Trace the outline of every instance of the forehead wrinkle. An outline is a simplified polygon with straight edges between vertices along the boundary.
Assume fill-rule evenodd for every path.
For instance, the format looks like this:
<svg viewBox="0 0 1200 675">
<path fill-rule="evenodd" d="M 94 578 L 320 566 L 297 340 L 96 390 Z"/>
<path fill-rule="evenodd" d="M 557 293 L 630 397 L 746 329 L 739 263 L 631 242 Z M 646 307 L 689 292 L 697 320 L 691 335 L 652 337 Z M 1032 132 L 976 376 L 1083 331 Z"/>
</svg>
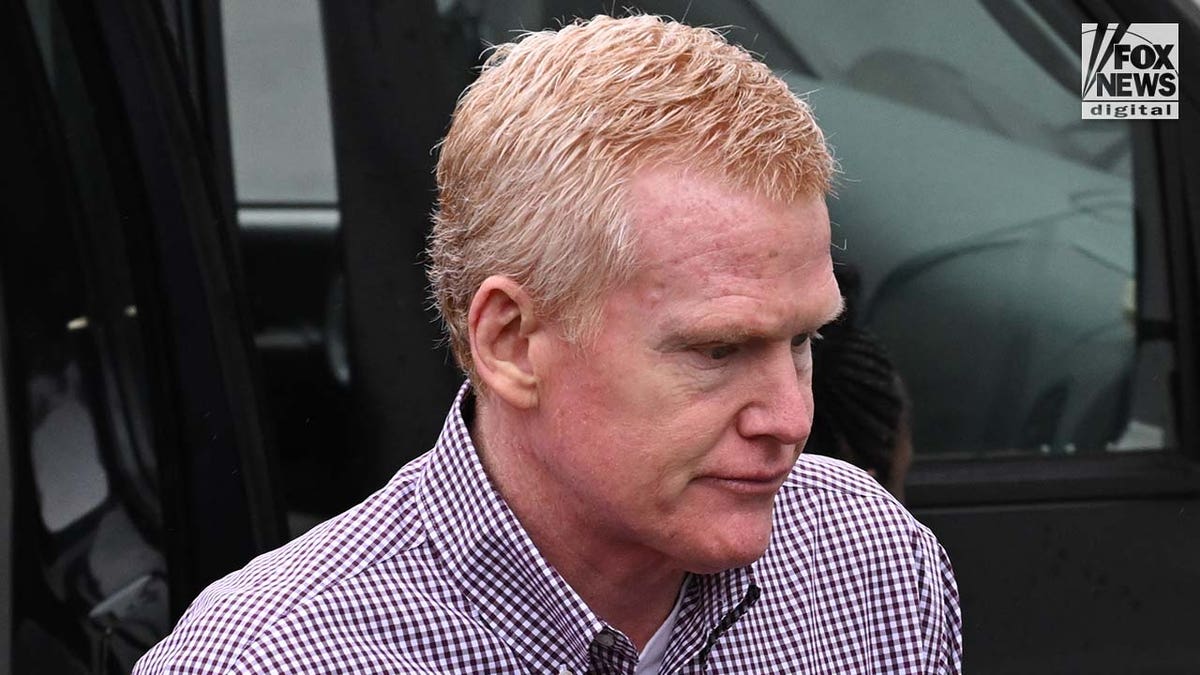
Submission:
<svg viewBox="0 0 1200 675">
<path fill-rule="evenodd" d="M 745 267 L 730 266 L 726 269 L 706 269 L 695 274 L 680 273 L 679 267 L 660 262 L 639 275 L 643 283 L 631 285 L 635 293 L 629 300 L 661 312 L 662 327 L 671 334 L 689 333 L 691 337 L 711 336 L 713 342 L 743 342 L 752 338 L 777 339 L 817 330 L 837 317 L 842 310 L 843 302 L 828 260 L 804 258 L 801 262 L 788 264 L 774 263 L 769 270 L 758 269 L 753 264 Z M 810 288 L 808 293 L 801 291 L 783 297 L 763 292 L 764 284 L 771 287 Z M 823 278 L 815 289 L 802 280 L 813 273 Z M 814 267 L 814 263 L 825 267 L 826 275 Z M 769 257 L 778 259 L 782 254 L 775 250 Z"/>
<path fill-rule="evenodd" d="M 685 240 L 685 246 L 668 246 L 663 242 L 642 249 L 641 263 L 636 274 L 657 288 L 665 290 L 674 286 L 686 286 L 711 298 L 738 295 L 746 284 L 774 279 L 784 282 L 787 277 L 826 263 L 827 259 L 784 250 L 780 248 L 764 247 L 759 240 L 745 237 L 744 233 L 730 233 L 724 237 L 713 235 L 706 237 L 701 235 Z"/>
<path fill-rule="evenodd" d="M 826 304 L 813 311 L 813 305 L 802 298 L 790 299 L 785 303 L 770 303 L 758 298 L 746 298 L 760 307 L 748 313 L 743 308 L 729 307 L 704 307 L 705 301 L 692 303 L 664 316 L 664 322 L 671 334 L 697 341 L 741 343 L 756 340 L 770 340 L 789 339 L 796 335 L 815 331 L 836 318 L 843 308 L 843 299 L 839 294 L 831 311 Z M 723 296 L 730 300 L 737 296 Z"/>
<path fill-rule="evenodd" d="M 690 269 L 705 276 L 717 295 L 736 291 L 738 284 L 745 281 L 778 278 L 828 263 L 829 257 L 809 255 L 809 251 L 826 251 L 829 247 L 821 245 L 821 228 L 796 222 L 794 233 L 801 239 L 779 242 L 779 246 L 762 246 L 763 238 L 754 236 L 755 224 L 749 223 L 728 227 L 732 219 L 718 216 L 706 217 L 690 213 L 686 218 L 677 218 L 665 224 L 660 223 L 653 234 L 638 237 L 638 275 L 657 276 L 656 282 L 686 281 L 693 284 L 697 279 L 678 274 L 681 269 Z M 760 229 L 769 231 L 769 224 Z"/>
</svg>

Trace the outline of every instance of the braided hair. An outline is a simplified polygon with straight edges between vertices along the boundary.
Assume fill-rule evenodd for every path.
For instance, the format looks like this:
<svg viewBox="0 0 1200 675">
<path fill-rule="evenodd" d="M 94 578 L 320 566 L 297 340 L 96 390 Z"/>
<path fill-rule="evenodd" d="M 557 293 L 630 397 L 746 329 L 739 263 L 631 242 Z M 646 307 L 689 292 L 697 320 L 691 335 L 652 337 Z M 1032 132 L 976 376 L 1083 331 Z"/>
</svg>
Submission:
<svg viewBox="0 0 1200 675">
<path fill-rule="evenodd" d="M 900 434 L 906 433 L 908 401 L 902 382 L 883 345 L 870 333 L 857 327 L 854 307 L 858 292 L 858 280 L 852 269 L 845 265 L 835 267 L 835 272 L 846 299 L 846 310 L 838 321 L 822 330 L 822 339 L 813 342 L 813 377 L 814 419 L 806 451 L 837 457 L 869 471 L 884 485 L 891 484 Z"/>
</svg>

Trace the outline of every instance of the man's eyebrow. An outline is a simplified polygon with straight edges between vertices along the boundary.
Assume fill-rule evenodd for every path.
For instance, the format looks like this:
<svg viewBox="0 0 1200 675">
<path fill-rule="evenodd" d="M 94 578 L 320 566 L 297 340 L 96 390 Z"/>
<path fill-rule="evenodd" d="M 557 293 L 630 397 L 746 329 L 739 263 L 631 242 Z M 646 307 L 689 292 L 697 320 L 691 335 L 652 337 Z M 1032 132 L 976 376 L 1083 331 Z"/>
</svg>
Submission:
<svg viewBox="0 0 1200 675">
<path fill-rule="evenodd" d="M 694 326 L 675 330 L 663 341 L 664 347 L 679 348 L 705 344 L 740 344 L 758 338 L 767 337 L 760 332 L 734 326 L 714 326 L 708 327 Z"/>
<path fill-rule="evenodd" d="M 695 325 L 676 328 L 662 343 L 662 348 L 683 348 L 695 345 L 714 344 L 741 344 L 757 340 L 769 340 L 779 336 L 773 331 L 764 331 L 743 326 L 714 324 L 714 325 Z M 813 325 L 804 326 L 796 334 L 814 332 L 838 319 L 844 313 L 846 306 L 844 299 L 839 296 L 836 306 L 828 312 L 822 315 L 820 320 Z"/>
</svg>

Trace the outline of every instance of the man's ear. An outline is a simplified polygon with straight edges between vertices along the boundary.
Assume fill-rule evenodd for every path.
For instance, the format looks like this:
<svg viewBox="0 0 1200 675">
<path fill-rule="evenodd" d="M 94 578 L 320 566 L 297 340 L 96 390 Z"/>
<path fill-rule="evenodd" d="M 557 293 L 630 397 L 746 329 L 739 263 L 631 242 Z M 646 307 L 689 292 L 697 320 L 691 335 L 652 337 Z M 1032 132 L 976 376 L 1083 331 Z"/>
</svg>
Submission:
<svg viewBox="0 0 1200 675">
<path fill-rule="evenodd" d="M 493 276 L 486 279 L 480 286 L 472 300 L 468 316 L 469 338 L 474 369 L 483 386 L 517 408 L 530 408 L 537 404 L 537 388 L 538 380 L 530 359 L 530 334 L 539 328 L 532 299 L 521 285 L 505 276 Z"/>
</svg>

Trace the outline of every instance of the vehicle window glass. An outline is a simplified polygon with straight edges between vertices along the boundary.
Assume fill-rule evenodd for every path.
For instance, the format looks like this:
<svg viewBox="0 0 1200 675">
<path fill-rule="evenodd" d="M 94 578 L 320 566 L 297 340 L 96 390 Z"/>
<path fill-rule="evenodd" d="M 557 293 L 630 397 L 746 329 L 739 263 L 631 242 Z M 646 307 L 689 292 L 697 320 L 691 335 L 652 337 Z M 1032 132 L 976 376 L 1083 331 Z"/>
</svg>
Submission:
<svg viewBox="0 0 1200 675">
<path fill-rule="evenodd" d="M 318 1 L 314 0 L 271 0 L 254 2 L 221 2 L 221 6 L 236 191 L 240 203 L 335 203 L 337 198 L 330 117 Z"/>
</svg>

